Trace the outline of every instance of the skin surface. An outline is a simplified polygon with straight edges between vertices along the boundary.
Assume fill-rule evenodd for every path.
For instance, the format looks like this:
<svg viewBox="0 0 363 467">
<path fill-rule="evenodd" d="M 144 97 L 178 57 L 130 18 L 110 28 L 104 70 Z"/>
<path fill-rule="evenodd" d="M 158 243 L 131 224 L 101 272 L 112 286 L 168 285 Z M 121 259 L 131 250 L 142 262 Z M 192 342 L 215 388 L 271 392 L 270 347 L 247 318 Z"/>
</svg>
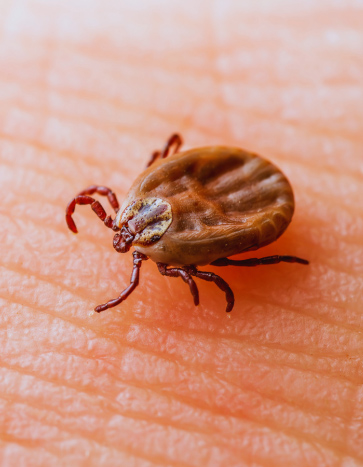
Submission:
<svg viewBox="0 0 363 467">
<path fill-rule="evenodd" d="M 120 466 L 357 467 L 363 464 L 363 333 L 363 256 L 362 73 L 363 11 L 360 1 L 289 2 L 285 0 L 191 2 L 94 0 L 67 2 L 38 0 L 0 1 L 0 188 L 1 192 L 0 439 L 0 466 Z M 282 264 L 252 268 L 213 268 L 232 286 L 237 299 L 233 312 L 226 315 L 224 294 L 213 284 L 199 281 L 201 305 L 194 308 L 187 285 L 181 280 L 161 276 L 151 260 L 142 264 L 140 285 L 120 307 L 99 314 L 91 313 L 94 306 L 114 297 L 129 283 L 133 255 L 116 253 L 112 247 L 113 232 L 103 226 L 88 206 L 78 207 L 74 216 L 80 234 L 70 234 L 64 220 L 65 205 L 80 191 L 93 183 L 112 187 L 121 201 L 155 149 L 160 151 L 167 137 L 176 130 L 184 136 L 186 149 L 206 145 L 232 145 L 261 154 L 282 169 L 293 186 L 296 204 L 292 224 L 278 241 L 245 257 L 290 254 L 311 260 L 310 266 Z"/>
</svg>

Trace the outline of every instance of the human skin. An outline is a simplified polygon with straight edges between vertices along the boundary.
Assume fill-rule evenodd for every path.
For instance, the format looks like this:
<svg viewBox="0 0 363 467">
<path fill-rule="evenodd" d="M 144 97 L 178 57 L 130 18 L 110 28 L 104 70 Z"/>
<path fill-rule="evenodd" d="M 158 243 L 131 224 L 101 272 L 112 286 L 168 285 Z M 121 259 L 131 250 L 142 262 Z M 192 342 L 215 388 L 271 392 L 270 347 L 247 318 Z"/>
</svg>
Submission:
<svg viewBox="0 0 363 467">
<path fill-rule="evenodd" d="M 336 2 L 239 1 L 191 2 L 93 0 L 72 2 L 5 0 L 0 4 L 0 188 L 1 192 L 0 437 L 0 466 L 124 466 L 353 467 L 363 465 L 362 308 L 363 173 L 362 6 L 356 1 Z M 88 206 L 77 207 L 74 217 L 80 233 L 76 236 L 67 229 L 64 218 L 66 203 L 81 190 L 94 183 L 111 187 L 121 201 L 150 156 L 175 131 L 182 134 L 187 148 L 217 144 L 237 146 L 263 155 L 284 171 L 294 188 L 296 206 L 292 223 L 279 241 L 241 258 L 286 254 L 308 259 L 311 265 L 281 264 L 251 268 L 201 268 L 219 273 L 233 288 L 237 302 L 231 314 L 225 314 L 225 296 L 214 284 L 198 281 L 201 304 L 195 308 L 187 285 L 180 279 L 162 277 L 151 260 L 142 264 L 140 286 L 118 307 L 95 315 L 93 307 L 117 296 L 130 281 L 132 254 L 117 254 L 112 247 L 112 232 L 104 227 Z M 107 211 L 112 213 L 106 199 L 100 199 Z"/>
</svg>

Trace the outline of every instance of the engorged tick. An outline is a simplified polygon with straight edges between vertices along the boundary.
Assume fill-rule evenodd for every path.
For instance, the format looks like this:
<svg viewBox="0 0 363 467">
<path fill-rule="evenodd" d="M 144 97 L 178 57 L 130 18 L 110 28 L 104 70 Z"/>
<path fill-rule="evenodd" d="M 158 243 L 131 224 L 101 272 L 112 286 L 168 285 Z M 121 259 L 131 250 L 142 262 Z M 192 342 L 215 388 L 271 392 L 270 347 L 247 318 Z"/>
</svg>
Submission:
<svg viewBox="0 0 363 467">
<path fill-rule="evenodd" d="M 118 253 L 126 253 L 133 245 L 133 268 L 130 284 L 117 298 L 95 308 L 97 313 L 117 305 L 127 298 L 138 285 L 140 268 L 143 261 L 151 258 L 156 264 L 161 275 L 181 278 L 189 285 L 195 305 L 199 305 L 199 292 L 193 276 L 214 283 L 225 293 L 227 302 L 226 312 L 231 311 L 234 305 L 234 295 L 228 284 L 219 276 L 211 272 L 200 271 L 196 267 L 209 264 L 215 266 L 252 266 L 272 264 L 281 262 L 309 264 L 307 260 L 292 256 L 273 256 L 240 260 L 232 260 L 227 257 L 251 250 L 255 250 L 274 241 L 284 232 L 291 220 L 294 209 L 294 199 L 291 186 L 281 171 L 268 161 L 255 154 L 233 147 L 205 147 L 178 152 L 182 142 L 180 135 L 173 133 L 162 150 L 153 153 L 145 171 L 134 182 L 121 208 L 113 191 L 106 187 L 93 185 L 80 193 L 67 205 L 66 220 L 70 230 L 77 234 L 77 229 L 72 217 L 76 205 L 90 204 L 92 209 L 107 227 L 115 231 L 113 246 Z M 96 193 L 107 197 L 116 214 L 115 220 L 108 216 L 100 203 L 90 196 Z"/>
</svg>

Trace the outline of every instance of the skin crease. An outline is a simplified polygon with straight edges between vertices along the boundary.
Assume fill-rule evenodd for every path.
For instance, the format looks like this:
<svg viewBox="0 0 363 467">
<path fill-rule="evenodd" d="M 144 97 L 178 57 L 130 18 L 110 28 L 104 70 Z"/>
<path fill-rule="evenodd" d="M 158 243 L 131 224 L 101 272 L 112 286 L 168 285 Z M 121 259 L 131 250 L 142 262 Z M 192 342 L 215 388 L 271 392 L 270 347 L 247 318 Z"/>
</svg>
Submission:
<svg viewBox="0 0 363 467">
<path fill-rule="evenodd" d="M 121 466 L 355 467 L 363 465 L 362 285 L 363 193 L 362 138 L 362 8 L 358 1 L 289 2 L 282 0 L 191 2 L 93 0 L 69 2 L 22 0 L 0 3 L 0 188 L 1 192 L 0 437 L 0 465 L 5 466 Z M 177 130 L 185 139 L 185 148 L 218 144 L 238 146 L 262 155 L 282 169 L 294 188 L 296 207 L 291 225 L 278 241 L 243 258 L 285 253 L 310 259 L 310 266 L 283 264 L 252 268 L 214 268 L 233 288 L 237 302 L 231 314 L 224 313 L 224 295 L 214 284 L 198 281 L 201 305 L 195 308 L 187 285 L 180 279 L 162 277 L 151 260 L 142 264 L 140 285 L 124 304 L 98 315 L 90 313 L 94 306 L 116 297 L 130 281 L 132 254 L 117 254 L 112 247 L 112 232 L 104 227 L 88 207 L 77 207 L 74 217 L 80 234 L 71 234 L 64 223 L 64 208 L 73 196 L 92 183 L 105 184 L 116 192 L 121 203 L 131 184 L 144 167 L 152 151 L 161 148 L 168 136 Z M 111 213 L 106 199 L 101 204 Z"/>
</svg>

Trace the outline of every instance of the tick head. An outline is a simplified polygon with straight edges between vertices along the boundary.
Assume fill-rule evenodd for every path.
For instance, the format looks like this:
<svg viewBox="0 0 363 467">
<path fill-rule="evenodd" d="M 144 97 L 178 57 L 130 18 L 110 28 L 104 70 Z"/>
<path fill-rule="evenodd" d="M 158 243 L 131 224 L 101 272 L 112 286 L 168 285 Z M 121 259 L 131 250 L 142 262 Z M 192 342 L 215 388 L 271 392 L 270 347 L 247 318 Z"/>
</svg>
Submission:
<svg viewBox="0 0 363 467">
<path fill-rule="evenodd" d="M 121 253 L 125 253 L 130 250 L 134 237 L 131 232 L 129 232 L 126 226 L 122 227 L 120 232 L 115 234 L 113 241 L 113 246 L 117 252 Z"/>
<path fill-rule="evenodd" d="M 118 213 L 114 222 L 115 226 L 121 230 L 114 236 L 113 245 L 116 251 L 123 253 L 129 251 L 132 245 L 140 245 L 145 246 L 150 245 L 159 240 L 169 227 L 172 221 L 172 213 L 170 204 L 166 201 L 159 198 L 143 198 L 134 201 L 126 207 L 124 211 Z"/>
</svg>

